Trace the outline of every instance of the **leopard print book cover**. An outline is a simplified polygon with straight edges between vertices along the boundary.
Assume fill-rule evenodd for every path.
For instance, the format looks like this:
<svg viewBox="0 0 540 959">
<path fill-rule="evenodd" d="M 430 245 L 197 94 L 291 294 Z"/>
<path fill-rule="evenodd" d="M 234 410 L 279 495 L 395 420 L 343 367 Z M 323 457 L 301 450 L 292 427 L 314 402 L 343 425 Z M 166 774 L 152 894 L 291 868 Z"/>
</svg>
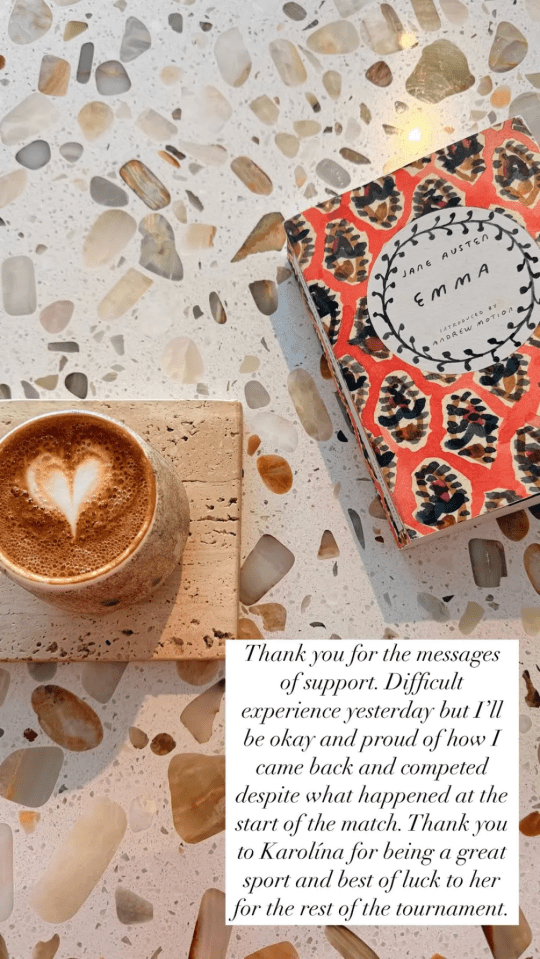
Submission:
<svg viewBox="0 0 540 959">
<path fill-rule="evenodd" d="M 488 208 L 515 219 L 540 244 L 540 150 L 521 118 L 513 118 L 418 160 L 400 170 L 326 201 L 287 221 L 289 256 L 320 319 L 319 335 L 335 370 L 340 392 L 346 390 L 366 435 L 357 439 L 370 444 L 384 484 L 375 483 L 383 500 L 391 501 L 404 526 L 392 529 L 400 547 L 416 539 L 540 493 L 540 325 L 516 353 L 481 371 L 452 375 L 424 372 L 396 357 L 377 336 L 367 309 L 368 274 L 385 244 L 411 221 L 445 207 L 466 206 Z"/>
</svg>

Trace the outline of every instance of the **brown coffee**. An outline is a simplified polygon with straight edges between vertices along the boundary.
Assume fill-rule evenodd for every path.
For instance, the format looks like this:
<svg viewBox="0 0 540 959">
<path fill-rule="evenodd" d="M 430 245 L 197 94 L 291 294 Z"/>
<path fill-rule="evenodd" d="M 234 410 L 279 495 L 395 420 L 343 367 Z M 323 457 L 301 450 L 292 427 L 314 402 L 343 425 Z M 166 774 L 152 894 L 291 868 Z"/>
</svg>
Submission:
<svg viewBox="0 0 540 959">
<path fill-rule="evenodd" d="M 0 444 L 0 553 L 14 566 L 31 575 L 62 581 L 79 580 L 115 565 L 135 549 L 150 525 L 155 510 L 155 481 L 152 468 L 140 446 L 128 432 L 111 422 L 88 413 L 69 412 L 35 420 L 20 428 Z"/>
</svg>

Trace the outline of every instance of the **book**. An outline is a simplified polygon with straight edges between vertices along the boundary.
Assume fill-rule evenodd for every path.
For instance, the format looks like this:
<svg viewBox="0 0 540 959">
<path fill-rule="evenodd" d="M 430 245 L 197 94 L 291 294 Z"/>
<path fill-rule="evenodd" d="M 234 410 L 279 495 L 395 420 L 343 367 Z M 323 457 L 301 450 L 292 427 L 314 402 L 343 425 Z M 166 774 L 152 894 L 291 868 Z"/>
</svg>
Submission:
<svg viewBox="0 0 540 959">
<path fill-rule="evenodd" d="M 309 209 L 287 221 L 288 256 L 399 548 L 408 547 L 464 522 L 497 515 L 540 501 L 540 243 L 540 151 L 522 117 L 514 117 L 419 159 L 402 168 Z"/>
</svg>

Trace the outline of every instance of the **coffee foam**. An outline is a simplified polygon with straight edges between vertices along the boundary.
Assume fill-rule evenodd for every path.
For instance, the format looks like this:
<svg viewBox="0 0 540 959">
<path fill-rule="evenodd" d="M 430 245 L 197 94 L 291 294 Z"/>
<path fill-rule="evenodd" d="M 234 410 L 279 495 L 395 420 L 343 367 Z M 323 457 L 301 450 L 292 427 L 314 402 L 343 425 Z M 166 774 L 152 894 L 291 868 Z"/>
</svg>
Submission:
<svg viewBox="0 0 540 959">
<path fill-rule="evenodd" d="M 65 580 L 77 579 L 99 571 L 136 547 L 150 523 L 155 505 L 155 484 L 152 469 L 139 445 L 119 427 L 89 414 L 68 413 L 28 423 L 0 445 L 0 551 L 13 565 L 35 576 Z"/>
</svg>

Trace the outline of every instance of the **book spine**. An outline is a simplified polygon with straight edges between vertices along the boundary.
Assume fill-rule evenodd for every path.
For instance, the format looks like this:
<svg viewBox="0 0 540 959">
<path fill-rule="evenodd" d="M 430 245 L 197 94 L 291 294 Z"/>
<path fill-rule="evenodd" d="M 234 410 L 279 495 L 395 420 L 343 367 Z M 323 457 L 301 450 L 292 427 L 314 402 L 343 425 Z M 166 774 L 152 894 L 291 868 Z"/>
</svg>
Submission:
<svg viewBox="0 0 540 959">
<path fill-rule="evenodd" d="M 367 468 L 393 535 L 399 548 L 405 548 L 411 543 L 410 538 L 395 508 L 370 443 L 360 419 L 349 391 L 345 387 L 339 365 L 328 341 L 321 325 L 319 316 L 300 268 L 291 241 L 287 240 L 287 255 L 299 284 L 301 294 L 326 357 L 335 384 L 359 446 L 362 452 Z"/>
</svg>

